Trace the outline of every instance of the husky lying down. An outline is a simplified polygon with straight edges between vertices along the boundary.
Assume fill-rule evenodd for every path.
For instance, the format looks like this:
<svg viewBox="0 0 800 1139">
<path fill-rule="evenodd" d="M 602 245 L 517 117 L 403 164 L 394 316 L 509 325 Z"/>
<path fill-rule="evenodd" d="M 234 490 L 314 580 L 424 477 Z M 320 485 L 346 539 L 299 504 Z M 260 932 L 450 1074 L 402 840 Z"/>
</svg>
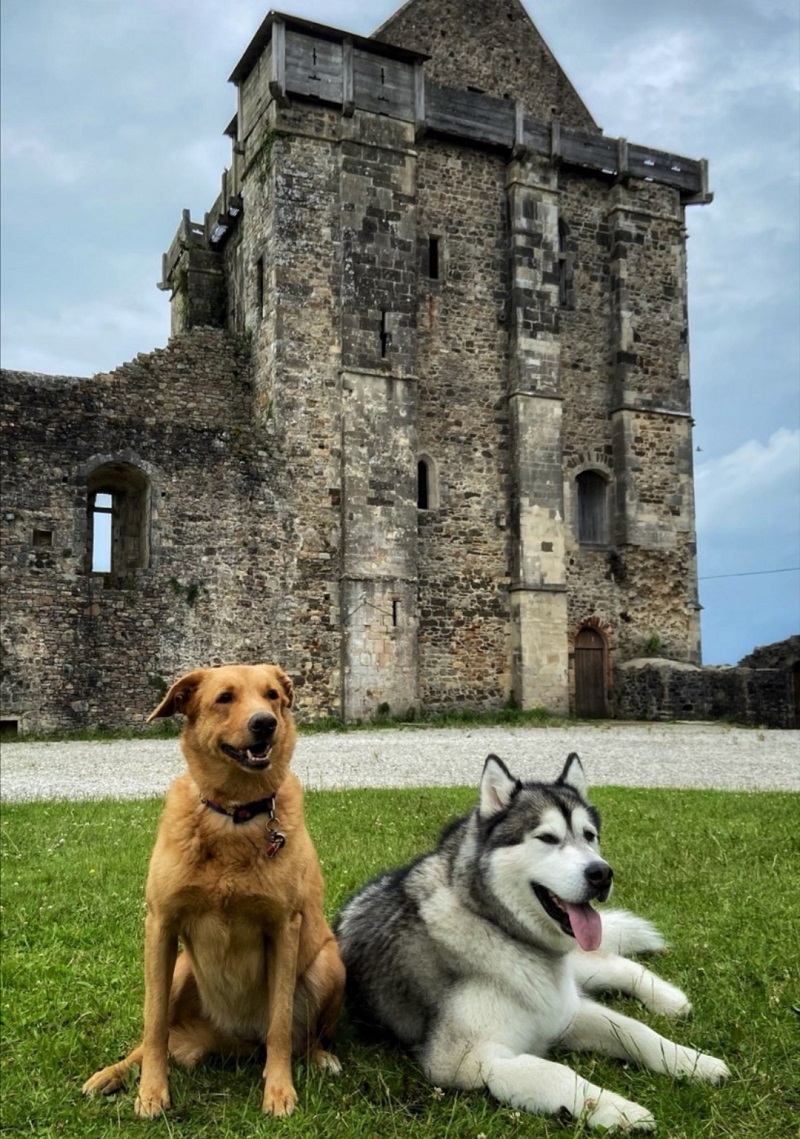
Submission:
<svg viewBox="0 0 800 1139">
<path fill-rule="evenodd" d="M 467 1089 L 485 1087 L 501 1101 L 529 1111 L 553 1114 L 564 1110 L 596 1127 L 649 1131 L 656 1123 L 647 1109 L 589 1082 L 564 1065 L 545 1058 L 553 1048 L 593 1050 L 640 1063 L 651 1071 L 717 1083 L 730 1073 L 722 1061 L 670 1041 L 643 1024 L 590 1000 L 588 994 L 609 989 L 638 998 L 647 1008 L 666 1016 L 684 1016 L 692 1007 L 681 991 L 623 955 L 663 949 L 663 939 L 649 922 L 620 910 L 599 914 L 590 903 L 607 900 L 612 888 L 612 869 L 599 855 L 599 814 L 586 800 L 587 786 L 579 757 L 572 753 L 555 784 L 523 783 L 511 775 L 500 759 L 490 754 L 485 764 L 477 808 L 445 829 L 436 849 L 407 866 L 376 877 L 346 902 L 334 925 L 347 970 L 348 993 L 353 1012 L 365 1022 L 390 1030 L 404 1045 L 417 1049 L 426 1076 L 436 1085 Z"/>
</svg>

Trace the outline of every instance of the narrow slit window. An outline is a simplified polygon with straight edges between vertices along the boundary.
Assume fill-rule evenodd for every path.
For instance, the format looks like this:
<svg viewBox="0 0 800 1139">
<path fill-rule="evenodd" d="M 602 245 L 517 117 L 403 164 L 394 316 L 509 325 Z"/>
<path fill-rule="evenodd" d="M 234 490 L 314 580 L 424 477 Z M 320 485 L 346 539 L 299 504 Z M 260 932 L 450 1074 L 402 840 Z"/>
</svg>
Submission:
<svg viewBox="0 0 800 1139">
<path fill-rule="evenodd" d="M 387 311 L 381 311 L 380 330 L 381 358 L 386 358 L 389 338 L 387 315 Z"/>
<path fill-rule="evenodd" d="M 398 619 L 399 613 L 399 601 L 396 599 L 392 599 L 392 623 L 393 627 L 397 627 L 399 623 Z"/>
<path fill-rule="evenodd" d="M 428 246 L 428 275 L 431 280 L 440 280 L 440 239 L 436 236 L 430 236 Z"/>
<path fill-rule="evenodd" d="M 429 479 L 428 464 L 423 460 L 419 460 L 417 468 L 417 504 L 419 509 L 425 510 L 429 509 Z"/>
<path fill-rule="evenodd" d="M 568 232 L 566 223 L 560 218 L 558 224 L 558 271 L 559 305 L 563 308 L 570 308 L 572 287 L 572 273 L 570 260 L 567 250 L 567 242 Z"/>
<path fill-rule="evenodd" d="M 259 319 L 263 316 L 264 296 L 264 259 L 262 255 L 257 261 L 256 270 L 256 298 L 257 312 Z"/>
</svg>

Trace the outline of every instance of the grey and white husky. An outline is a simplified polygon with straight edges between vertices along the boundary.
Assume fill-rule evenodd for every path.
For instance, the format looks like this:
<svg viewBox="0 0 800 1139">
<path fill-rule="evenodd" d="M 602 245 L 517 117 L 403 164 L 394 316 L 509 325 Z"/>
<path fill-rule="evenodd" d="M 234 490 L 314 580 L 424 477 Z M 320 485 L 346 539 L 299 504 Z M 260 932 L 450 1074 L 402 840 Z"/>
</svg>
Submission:
<svg viewBox="0 0 800 1139">
<path fill-rule="evenodd" d="M 653 1071 L 717 1083 L 730 1073 L 722 1061 L 672 1042 L 641 1023 L 593 1001 L 588 994 L 609 989 L 638 998 L 647 1008 L 666 1016 L 684 1016 L 692 1008 L 684 993 L 623 954 L 659 950 L 665 943 L 650 922 L 621 910 L 600 915 L 591 903 L 606 900 L 612 889 L 612 868 L 599 854 L 600 815 L 588 802 L 585 775 L 578 756 L 572 752 L 555 783 L 520 782 L 495 755 L 486 758 L 477 808 L 445 829 L 437 848 L 405 867 L 377 876 L 346 902 L 334 925 L 346 966 L 351 1007 L 360 1020 L 389 1031 L 418 1054 L 425 1074 L 436 1085 L 467 1089 L 485 1087 L 502 1102 L 533 1112 L 554 1114 L 564 1110 L 596 1127 L 649 1131 L 656 1125 L 648 1109 L 589 1082 L 566 1066 L 546 1058 L 552 1049 L 593 1050 L 636 1062 Z"/>
</svg>

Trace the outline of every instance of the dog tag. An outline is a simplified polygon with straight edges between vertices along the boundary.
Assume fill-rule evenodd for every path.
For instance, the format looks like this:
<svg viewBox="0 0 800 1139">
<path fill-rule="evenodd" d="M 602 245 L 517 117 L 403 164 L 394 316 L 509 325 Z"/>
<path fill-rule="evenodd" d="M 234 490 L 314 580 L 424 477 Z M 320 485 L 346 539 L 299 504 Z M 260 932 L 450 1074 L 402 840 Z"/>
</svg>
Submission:
<svg viewBox="0 0 800 1139">
<path fill-rule="evenodd" d="M 275 857 L 286 842 L 286 836 L 281 832 L 277 830 L 269 830 L 267 837 L 268 838 L 266 853 L 267 857 L 271 859 Z"/>
</svg>

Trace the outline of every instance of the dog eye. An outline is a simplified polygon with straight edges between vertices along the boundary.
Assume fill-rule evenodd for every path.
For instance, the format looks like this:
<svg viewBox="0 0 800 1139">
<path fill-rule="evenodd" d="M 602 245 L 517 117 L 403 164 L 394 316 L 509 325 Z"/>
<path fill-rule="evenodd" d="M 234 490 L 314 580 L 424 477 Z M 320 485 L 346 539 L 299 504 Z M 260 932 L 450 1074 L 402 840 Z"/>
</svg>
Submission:
<svg viewBox="0 0 800 1139">
<path fill-rule="evenodd" d="M 557 845 L 559 841 L 558 837 L 554 835 L 545 833 L 547 834 L 536 835 L 538 840 L 549 845 Z"/>
<path fill-rule="evenodd" d="M 233 698 L 233 694 L 229 691 L 224 691 L 217 697 L 216 702 L 219 703 L 228 703 L 232 702 Z"/>
<path fill-rule="evenodd" d="M 275 700 L 279 698 L 279 693 L 274 689 L 269 689 L 266 694 L 266 698 L 270 700 Z"/>
<path fill-rule="evenodd" d="M 584 837 L 587 842 L 591 842 L 595 841 L 597 837 L 596 833 L 588 829 L 584 830 Z"/>
</svg>

